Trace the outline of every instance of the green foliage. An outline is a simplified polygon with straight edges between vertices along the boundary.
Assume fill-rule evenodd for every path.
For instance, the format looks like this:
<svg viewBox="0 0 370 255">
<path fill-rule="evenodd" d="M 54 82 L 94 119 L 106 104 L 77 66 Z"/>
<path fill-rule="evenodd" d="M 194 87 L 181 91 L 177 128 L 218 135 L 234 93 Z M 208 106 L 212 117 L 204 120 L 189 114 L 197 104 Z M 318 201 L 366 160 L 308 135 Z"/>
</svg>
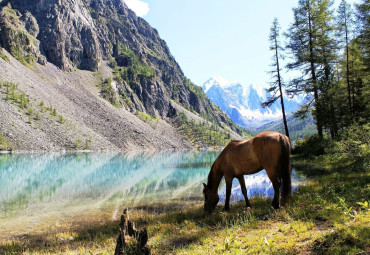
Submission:
<svg viewBox="0 0 370 255">
<path fill-rule="evenodd" d="M 89 138 L 85 140 L 85 144 L 84 149 L 87 150 L 90 148 L 90 144 L 92 139 L 90 138 L 92 137 Z"/>
<path fill-rule="evenodd" d="M 5 98 L 8 102 L 10 99 L 13 103 L 18 104 L 21 109 L 25 109 L 28 108 L 29 100 L 23 92 L 20 93 L 18 89 L 18 85 L 16 83 L 10 82 L 0 82 L 1 85 L 0 88 L 5 87 L 6 98 Z"/>
<path fill-rule="evenodd" d="M 0 47 L 0 58 L 1 58 L 7 62 L 9 63 L 10 61 L 9 57 L 4 53 L 4 49 Z"/>
<path fill-rule="evenodd" d="M 368 159 L 370 158 L 370 123 L 363 125 L 354 124 L 350 127 L 341 133 L 338 140 L 329 140 L 326 135 L 322 140 L 316 135 L 314 135 L 297 141 L 293 149 L 293 154 L 298 154 L 304 157 L 311 156 L 317 156 L 322 155 L 327 165 L 333 167 L 344 166 L 357 171 L 365 171 L 370 169 L 370 163 Z"/>
<path fill-rule="evenodd" d="M 75 142 L 74 147 L 75 149 L 79 149 L 81 143 L 80 139 L 77 139 Z"/>
<path fill-rule="evenodd" d="M 157 123 L 158 123 L 159 119 L 157 116 L 152 116 L 146 113 L 138 111 L 137 113 L 136 113 L 139 118 L 145 122 L 149 124 L 154 125 Z"/>
<path fill-rule="evenodd" d="M 119 43 L 117 45 L 117 55 L 122 59 L 124 59 L 124 65 L 122 66 L 121 73 L 121 77 L 128 82 L 131 81 L 136 80 L 142 76 L 147 78 L 151 78 L 155 76 L 155 71 L 153 67 L 149 66 L 145 63 L 141 62 L 136 54 L 129 48 L 126 45 Z"/>
<path fill-rule="evenodd" d="M 365 35 L 369 34 L 369 5 L 364 1 L 357 5 L 357 31 L 355 31 L 353 23 L 353 12 L 350 5 L 344 0 L 339 5 L 337 18 L 333 13 L 332 2 L 328 0 L 298 0 L 298 7 L 294 9 L 294 21 L 286 34 L 289 40 L 286 47 L 293 56 L 293 61 L 287 65 L 288 69 L 298 71 L 298 77 L 291 80 L 288 92 L 292 94 L 299 94 L 303 92 L 309 95 L 310 99 L 298 113 L 306 113 L 311 111 L 316 122 L 318 133 L 321 139 L 323 129 L 330 132 L 331 138 L 338 138 L 340 131 L 348 128 L 354 123 L 366 124 L 370 117 L 370 89 L 368 85 L 370 80 L 369 71 L 369 37 Z"/>
<path fill-rule="evenodd" d="M 340 140 L 334 141 L 332 146 L 327 149 L 328 158 L 332 159 L 333 164 L 340 164 L 347 165 L 352 168 L 359 170 L 366 171 L 370 171 L 370 123 L 362 125 L 356 123 L 343 132 L 340 136 Z"/>
<path fill-rule="evenodd" d="M 306 118 L 303 119 L 295 117 L 294 114 L 289 114 L 287 117 L 287 121 L 289 124 L 289 132 L 290 140 L 292 144 L 293 148 L 295 145 L 295 141 L 299 140 L 312 135 L 316 133 L 315 123 L 314 122 L 311 114 L 308 114 Z M 280 121 L 272 122 L 260 127 L 256 130 L 257 132 L 258 133 L 266 130 L 270 130 L 279 132 L 284 134 L 284 127 L 283 120 L 278 120 Z"/>
<path fill-rule="evenodd" d="M 21 97 L 20 105 L 22 109 L 27 108 L 27 101 L 26 97 L 24 93 L 23 94 L 22 92 Z"/>
<path fill-rule="evenodd" d="M 1 11 L 1 15 L 4 15 L 7 19 L 11 20 L 11 25 L 5 23 L 5 26 L 3 26 L 2 33 L 4 38 L 9 38 L 7 39 L 12 41 L 8 49 L 11 55 L 23 64 L 27 66 L 35 62 L 36 58 L 35 51 L 38 48 L 37 39 L 28 32 L 20 19 L 21 15 L 18 11 L 14 10 L 10 4 L 3 7 Z"/>
<path fill-rule="evenodd" d="M 61 115 L 59 115 L 59 123 L 64 124 L 65 122 L 65 120 L 63 116 Z"/>
<path fill-rule="evenodd" d="M 117 107 L 121 106 L 120 105 L 117 94 L 112 85 L 112 80 L 111 78 L 107 78 L 100 86 L 100 94 L 102 97 L 113 105 Z"/>
<path fill-rule="evenodd" d="M 265 101 L 261 103 L 262 107 L 268 107 L 278 100 L 281 105 L 283 118 L 284 129 L 286 136 L 290 137 L 288 128 L 287 123 L 285 109 L 284 105 L 283 92 L 282 88 L 286 86 L 285 85 L 281 76 L 281 71 L 279 59 L 284 59 L 284 56 L 282 54 L 283 49 L 280 42 L 280 26 L 277 18 L 275 18 L 272 25 L 269 38 L 270 42 L 270 50 L 273 51 L 273 62 L 271 65 L 272 69 L 270 72 L 272 79 L 270 83 L 270 87 L 266 91 L 270 95 Z"/>
<path fill-rule="evenodd" d="M 317 135 L 311 135 L 313 136 L 308 136 L 296 141 L 294 147 L 292 151 L 293 154 L 299 154 L 303 156 L 303 157 L 312 156 L 316 156 L 323 155 L 325 151 L 325 148 L 329 147 L 330 141 L 325 134 L 323 138 L 321 138 Z"/>
<path fill-rule="evenodd" d="M 49 109 L 50 109 L 50 114 L 53 116 L 57 116 L 57 111 L 55 107 L 54 109 L 51 105 Z"/>
<path fill-rule="evenodd" d="M 221 128 L 217 125 L 209 122 L 204 122 L 200 123 L 188 118 L 185 113 L 179 111 L 178 117 L 175 123 L 177 126 L 190 141 L 197 147 L 203 147 L 206 145 L 212 147 L 218 147 L 225 146 L 231 139 L 230 131 Z"/>
<path fill-rule="evenodd" d="M 41 101 L 40 104 L 40 109 L 43 114 L 45 112 L 44 101 Z"/>
<path fill-rule="evenodd" d="M 8 150 L 8 145 L 7 143 L 1 134 L 0 135 L 0 151 L 4 150 Z"/>
<path fill-rule="evenodd" d="M 32 104 L 30 98 L 26 96 L 26 94 L 18 89 L 18 84 L 10 82 L 5 81 L 5 82 L 0 81 L 0 96 L 3 92 L 5 95 L 5 99 L 16 105 L 20 107 L 20 111 L 29 116 L 27 123 L 32 124 L 33 120 L 40 120 L 41 118 L 39 111 L 35 108 L 31 108 Z M 51 116 L 57 116 L 57 109 L 52 106 L 46 108 L 43 100 L 39 104 L 41 113 L 43 113 L 48 110 Z M 59 118 L 59 122 L 63 124 L 66 120 L 60 114 Z M 15 126 L 14 122 L 12 126 Z"/>
</svg>

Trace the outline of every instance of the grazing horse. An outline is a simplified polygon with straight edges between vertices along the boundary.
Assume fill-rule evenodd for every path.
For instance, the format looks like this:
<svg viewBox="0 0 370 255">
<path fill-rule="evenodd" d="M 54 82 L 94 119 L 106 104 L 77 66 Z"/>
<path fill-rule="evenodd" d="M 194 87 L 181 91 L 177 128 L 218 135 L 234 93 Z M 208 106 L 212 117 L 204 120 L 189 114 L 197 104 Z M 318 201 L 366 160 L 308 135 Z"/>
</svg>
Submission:
<svg viewBox="0 0 370 255">
<path fill-rule="evenodd" d="M 246 202 L 246 206 L 250 207 L 245 184 L 244 175 L 254 174 L 264 169 L 272 183 L 274 190 L 274 197 L 271 205 L 276 209 L 279 208 L 279 190 L 282 185 L 282 204 L 288 203 L 291 192 L 291 181 L 290 152 L 291 148 L 289 138 L 281 133 L 271 131 L 267 131 L 259 134 L 252 139 L 240 141 L 231 141 L 222 151 L 213 164 L 208 176 L 208 183 L 204 185 L 203 193 L 205 198 L 204 209 L 207 213 L 214 210 L 219 200 L 219 196 L 217 193 L 220 182 L 223 176 L 225 178 L 226 186 L 226 197 L 224 211 L 228 211 L 232 185 L 232 181 L 235 177 L 239 180 L 242 192 Z"/>
</svg>

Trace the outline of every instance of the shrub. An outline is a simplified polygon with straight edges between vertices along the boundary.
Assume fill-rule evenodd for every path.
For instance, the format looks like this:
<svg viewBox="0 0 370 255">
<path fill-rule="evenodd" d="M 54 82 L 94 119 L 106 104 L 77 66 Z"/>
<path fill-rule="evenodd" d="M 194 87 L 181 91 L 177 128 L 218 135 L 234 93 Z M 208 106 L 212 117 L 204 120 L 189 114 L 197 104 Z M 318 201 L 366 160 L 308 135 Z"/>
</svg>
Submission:
<svg viewBox="0 0 370 255">
<path fill-rule="evenodd" d="M 0 151 L 3 150 L 7 150 L 8 146 L 8 145 L 2 135 L 0 135 Z"/>
<path fill-rule="evenodd" d="M 65 120 L 61 114 L 59 117 L 59 121 L 61 124 L 65 123 Z"/>
<path fill-rule="evenodd" d="M 334 142 L 332 147 L 327 148 L 328 155 L 334 156 L 336 155 L 340 155 L 341 159 L 349 163 L 357 169 L 363 170 L 370 169 L 370 164 L 369 160 L 370 156 L 370 122 L 364 125 L 360 125 L 356 123 L 350 127 L 344 132 L 340 135 L 340 140 Z"/>
<path fill-rule="evenodd" d="M 303 156 L 316 156 L 323 155 L 325 151 L 326 150 L 324 149 L 329 147 L 330 141 L 326 135 L 324 135 L 323 139 L 320 139 L 318 135 L 312 135 L 314 136 L 309 136 L 302 139 L 296 141 L 295 145 L 292 151 L 292 154 L 299 154 Z"/>
</svg>

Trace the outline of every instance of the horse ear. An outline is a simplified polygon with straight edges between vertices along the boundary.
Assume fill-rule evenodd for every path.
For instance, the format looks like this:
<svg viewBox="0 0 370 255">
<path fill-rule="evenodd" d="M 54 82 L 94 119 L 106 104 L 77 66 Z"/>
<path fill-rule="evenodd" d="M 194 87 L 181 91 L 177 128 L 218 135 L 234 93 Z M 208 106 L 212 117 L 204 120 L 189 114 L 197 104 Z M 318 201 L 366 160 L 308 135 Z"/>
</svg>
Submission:
<svg viewBox="0 0 370 255">
<path fill-rule="evenodd" d="M 204 182 L 203 184 L 204 188 L 207 188 L 207 186 Z"/>
</svg>

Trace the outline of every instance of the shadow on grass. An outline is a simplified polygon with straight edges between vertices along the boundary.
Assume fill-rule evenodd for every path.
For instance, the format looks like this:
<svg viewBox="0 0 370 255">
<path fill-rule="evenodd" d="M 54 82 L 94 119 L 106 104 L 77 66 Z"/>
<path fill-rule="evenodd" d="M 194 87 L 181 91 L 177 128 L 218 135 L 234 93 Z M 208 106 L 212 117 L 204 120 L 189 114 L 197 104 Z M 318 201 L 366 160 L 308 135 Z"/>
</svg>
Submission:
<svg viewBox="0 0 370 255">
<path fill-rule="evenodd" d="M 364 252 L 369 255 L 370 249 L 370 231 L 369 227 L 363 226 L 352 226 L 348 228 L 343 228 L 335 231 L 324 236 L 316 240 L 311 248 L 312 252 L 324 254 L 352 254 Z"/>
<path fill-rule="evenodd" d="M 101 247 L 110 242 L 112 238 L 116 239 L 118 231 L 118 222 L 109 221 L 104 223 L 95 222 L 91 222 L 85 227 L 79 227 L 64 231 L 56 231 L 35 235 L 28 235 L 16 236 L 12 238 L 12 241 L 8 241 L 8 244 L 0 245 L 0 254 L 19 254 L 25 252 L 31 252 L 52 253 L 63 252 L 67 250 L 77 250 L 83 243 L 83 246 L 93 246 L 98 244 Z"/>
</svg>

